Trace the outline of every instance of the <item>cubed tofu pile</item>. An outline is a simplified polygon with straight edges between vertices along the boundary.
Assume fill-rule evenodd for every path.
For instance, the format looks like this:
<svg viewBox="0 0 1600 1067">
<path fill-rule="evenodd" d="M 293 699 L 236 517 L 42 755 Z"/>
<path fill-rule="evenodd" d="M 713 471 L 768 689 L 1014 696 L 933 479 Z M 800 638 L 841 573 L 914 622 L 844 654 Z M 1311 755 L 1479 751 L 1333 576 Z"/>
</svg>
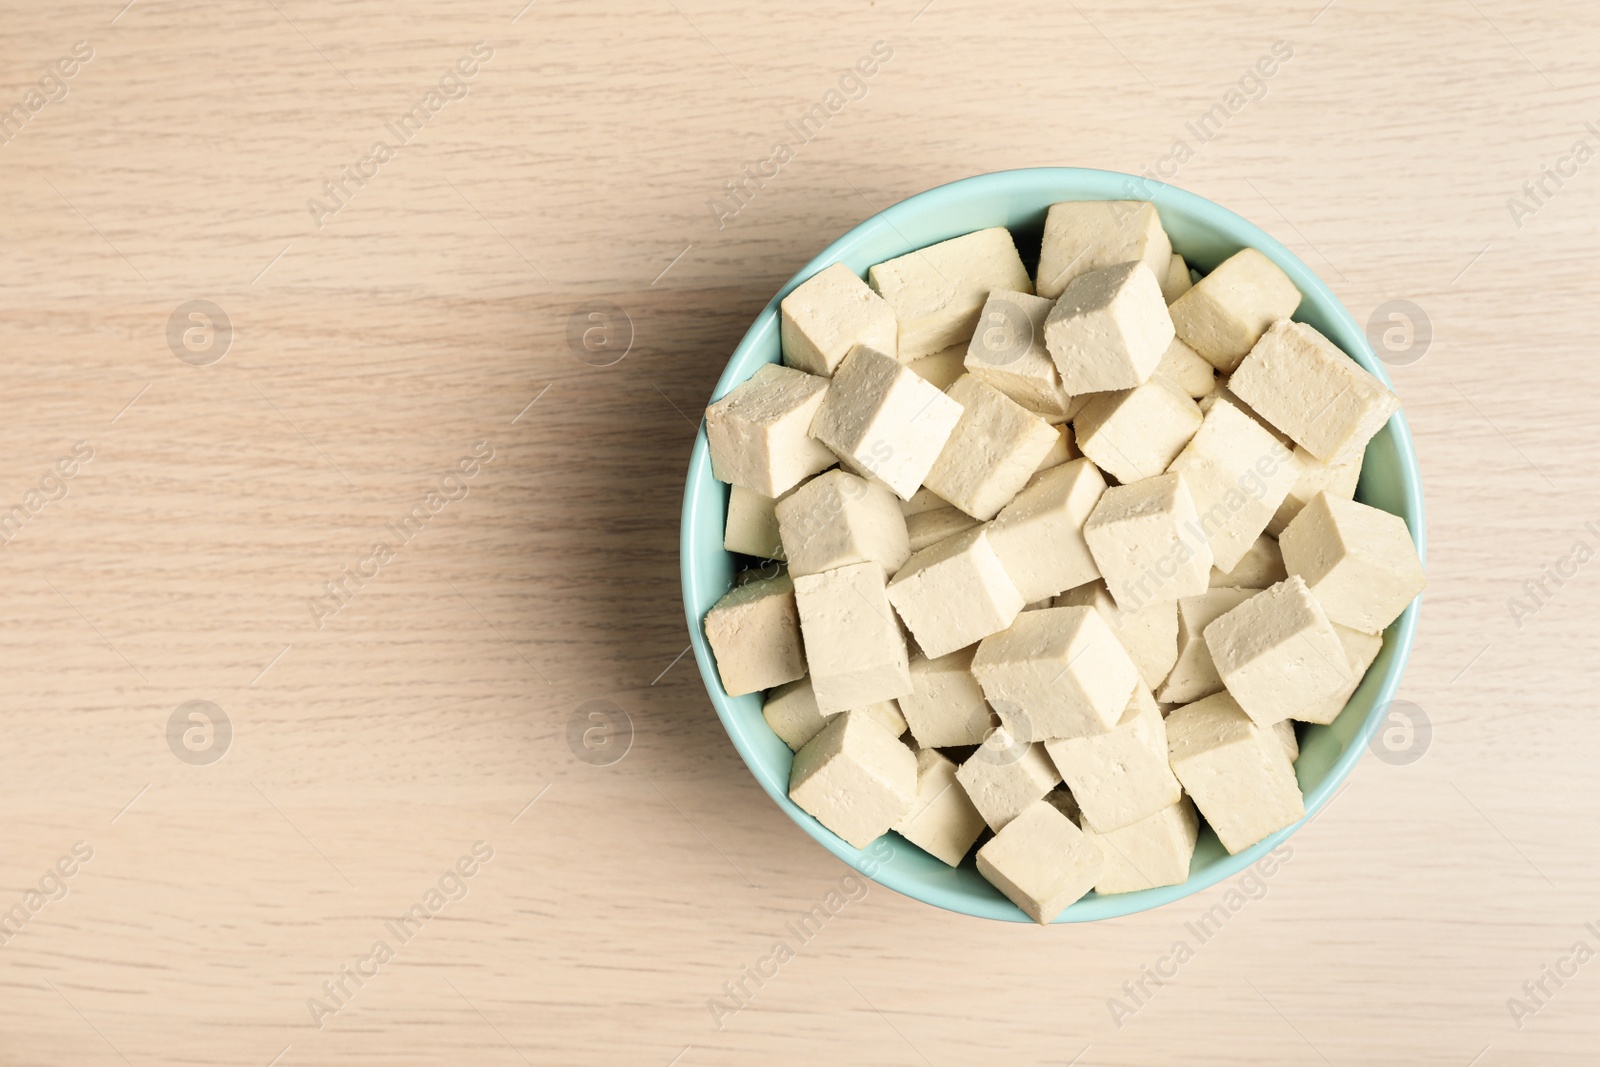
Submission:
<svg viewBox="0 0 1600 1067">
<path fill-rule="evenodd" d="M 837 263 L 798 286 L 781 302 L 782 365 L 768 365 L 706 410 L 713 474 L 731 485 L 725 542 L 729 552 L 785 564 L 739 582 L 705 617 L 706 634 L 728 694 L 765 692 L 764 719 L 794 752 L 789 797 L 857 849 L 892 830 L 952 867 L 974 854 L 978 872 L 1041 924 L 1087 893 L 1121 893 L 1185 882 L 1202 824 L 1233 854 L 1304 817 L 1295 723 L 1331 723 L 1382 649 L 1383 632 L 1424 587 L 1423 569 L 1404 521 L 1353 499 L 1366 445 L 1400 406 L 1393 392 L 1312 327 L 1292 320 L 1302 296 L 1289 277 L 1263 254 L 1247 247 L 1195 281 L 1151 203 L 1063 202 L 1049 208 L 1037 274 L 1031 277 L 1007 229 L 982 229 L 873 266 L 866 280 Z"/>
</svg>

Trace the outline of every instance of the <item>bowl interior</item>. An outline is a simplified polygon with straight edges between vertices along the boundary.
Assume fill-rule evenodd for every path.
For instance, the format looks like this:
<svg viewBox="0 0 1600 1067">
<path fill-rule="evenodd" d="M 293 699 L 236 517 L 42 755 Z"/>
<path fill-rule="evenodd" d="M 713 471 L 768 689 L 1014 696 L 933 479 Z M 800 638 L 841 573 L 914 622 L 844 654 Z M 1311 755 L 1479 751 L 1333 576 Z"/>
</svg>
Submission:
<svg viewBox="0 0 1600 1067">
<path fill-rule="evenodd" d="M 1010 229 L 1032 271 L 1048 205 L 1063 200 L 1140 199 L 1155 203 L 1175 250 L 1204 273 L 1243 247 L 1256 247 L 1286 271 L 1305 295 L 1295 318 L 1318 329 L 1382 380 L 1389 381 L 1357 323 L 1323 283 L 1296 257 L 1262 230 L 1224 208 L 1180 189 L 1115 172 L 1066 168 L 1041 168 L 980 175 L 921 193 L 874 216 L 848 232 L 795 275 L 763 310 L 735 351 L 715 390 L 714 400 L 751 376 L 762 363 L 780 361 L 778 303 L 796 285 L 833 262 L 843 262 L 863 276 L 871 265 L 942 240 L 997 224 Z M 1031 921 L 979 875 L 971 859 L 953 869 L 891 832 L 866 851 L 852 848 L 791 802 L 786 793 L 792 753 L 762 719 L 760 694 L 730 697 L 722 690 L 702 626 L 704 614 L 731 586 L 737 560 L 721 547 L 729 487 L 713 479 L 703 424 L 692 453 L 684 502 L 680 551 L 685 609 L 696 662 L 717 713 L 746 763 L 771 798 L 826 849 L 893 890 L 949 910 L 985 918 Z M 1393 697 L 1413 639 L 1420 604 L 1415 601 L 1387 631 L 1381 653 L 1341 715 L 1330 726 L 1301 726 L 1301 754 L 1296 767 L 1309 819 L 1325 804 L 1355 764 Z M 1092 893 L 1065 910 L 1057 922 L 1086 921 L 1137 912 L 1181 898 L 1244 869 L 1304 824 L 1304 820 L 1231 857 L 1208 828 L 1200 838 L 1186 883 L 1107 897 Z M 1423 502 L 1410 436 L 1403 414 L 1393 417 L 1368 447 L 1356 499 L 1403 517 L 1424 552 Z"/>
</svg>

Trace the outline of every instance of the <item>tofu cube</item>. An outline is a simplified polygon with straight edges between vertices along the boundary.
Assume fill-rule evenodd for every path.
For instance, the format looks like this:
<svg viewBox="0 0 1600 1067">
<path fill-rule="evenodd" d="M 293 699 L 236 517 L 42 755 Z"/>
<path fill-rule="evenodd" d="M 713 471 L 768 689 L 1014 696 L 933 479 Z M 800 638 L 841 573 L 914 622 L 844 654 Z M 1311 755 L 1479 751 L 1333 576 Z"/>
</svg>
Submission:
<svg viewBox="0 0 1600 1067">
<path fill-rule="evenodd" d="M 1294 720 L 1286 719 L 1273 724 L 1270 728 L 1282 745 L 1291 764 L 1298 760 L 1299 750 L 1298 738 L 1294 724 Z"/>
<path fill-rule="evenodd" d="M 808 678 L 801 678 L 776 687 L 767 693 L 762 710 L 763 718 L 792 751 L 798 751 L 821 730 L 832 716 L 819 710 Z"/>
<path fill-rule="evenodd" d="M 1045 342 L 1069 394 L 1134 388 L 1150 378 L 1174 338 L 1174 328 L 1155 275 L 1140 261 L 1092 271 L 1073 280 L 1055 304 L 1045 322 Z"/>
<path fill-rule="evenodd" d="M 1257 537 L 1245 554 L 1231 570 L 1225 572 L 1213 566 L 1209 584 L 1213 588 L 1235 587 L 1256 590 L 1267 588 L 1288 577 L 1277 538 L 1263 534 Z"/>
<path fill-rule="evenodd" d="M 733 697 L 777 686 L 802 677 L 806 672 L 806 658 L 802 651 L 800 626 L 796 611 L 796 588 L 786 573 L 775 577 L 750 581 L 729 591 L 706 613 L 705 633 L 712 650 L 724 690 Z"/>
<path fill-rule="evenodd" d="M 1171 304 L 1171 315 L 1178 337 L 1224 373 L 1231 373 L 1271 325 L 1294 314 L 1303 296 L 1290 278 L 1263 253 L 1247 247 L 1226 260 Z"/>
<path fill-rule="evenodd" d="M 980 642 L 971 667 L 992 707 L 1012 736 L 1023 742 L 1103 734 L 1115 728 L 1139 679 L 1133 662 L 1101 616 L 1091 607 L 1051 607 L 1021 614 L 1010 627 Z"/>
<path fill-rule="evenodd" d="M 1370 635 L 1334 623 L 1349 665 L 1347 682 L 1339 694 L 1319 704 L 1306 707 L 1294 713 L 1294 720 L 1326 725 L 1333 722 L 1341 712 L 1382 649 L 1383 639 L 1381 635 Z"/>
<path fill-rule="evenodd" d="M 837 461 L 829 449 L 809 436 L 809 428 L 826 400 L 828 380 L 775 364 L 766 364 L 747 380 L 706 409 L 705 423 L 714 476 L 721 481 L 746 488 L 765 497 L 778 498 L 806 478 L 832 465 Z"/>
<path fill-rule="evenodd" d="M 981 525 L 980 521 L 952 506 L 948 506 L 916 514 L 906 520 L 909 548 L 912 553 L 918 553 L 940 542 Z"/>
<path fill-rule="evenodd" d="M 907 526 L 897 498 L 886 487 L 837 468 L 824 473 L 801 485 L 776 505 L 775 516 L 792 578 L 858 563 L 876 560 L 888 574 L 898 569 L 910 556 Z"/>
<path fill-rule="evenodd" d="M 1257 413 L 1324 463 L 1344 463 L 1359 459 L 1370 440 L 1400 407 L 1399 397 L 1315 329 L 1302 323 L 1284 320 L 1274 323 L 1230 377 L 1228 387 Z"/>
<path fill-rule="evenodd" d="M 1158 376 L 1132 389 L 1092 394 L 1073 422 L 1078 447 L 1102 469 L 1124 484 L 1163 474 L 1202 426 L 1203 416 L 1193 399 L 1170 382 Z"/>
<path fill-rule="evenodd" d="M 791 767 L 789 799 L 853 847 L 863 849 L 908 814 L 917 799 L 917 761 L 914 753 L 876 720 L 857 710 L 834 716 L 823 729 L 797 752 Z"/>
<path fill-rule="evenodd" d="M 1224 687 L 1253 720 L 1264 727 L 1337 696 L 1348 682 L 1349 666 L 1341 641 L 1319 602 L 1297 575 L 1250 597 L 1209 624 L 1202 633 Z"/>
<path fill-rule="evenodd" d="M 920 655 L 910 660 L 912 691 L 899 699 L 899 706 L 918 745 L 925 749 L 982 744 L 991 729 L 991 714 L 980 686 L 970 669 L 976 648 L 969 647 L 932 659 Z"/>
<path fill-rule="evenodd" d="M 1128 826 L 1104 834 L 1085 828 L 1085 836 L 1100 848 L 1104 861 L 1095 891 L 1102 895 L 1128 892 L 1180 884 L 1187 880 L 1198 835 L 1199 821 L 1193 802 L 1185 795 L 1178 802 Z"/>
<path fill-rule="evenodd" d="M 1060 782 L 1060 777 L 1042 745 L 1020 742 L 1000 727 L 960 765 L 957 771 L 957 779 L 990 828 L 998 831 L 1049 792 Z"/>
<path fill-rule="evenodd" d="M 741 553 L 764 559 L 785 560 L 776 514 L 777 501 L 739 485 L 732 485 L 730 489 L 725 528 L 724 547 L 727 551 Z"/>
<path fill-rule="evenodd" d="M 970 373 L 955 381 L 946 394 L 961 407 L 961 414 L 952 434 L 923 480 L 928 487 L 953 505 L 984 521 L 994 517 L 1024 486 L 1060 436 L 1047 422 Z"/>
<path fill-rule="evenodd" d="M 1354 498 L 1362 467 L 1362 457 L 1357 457 L 1345 462 L 1334 464 L 1325 464 L 1297 445 L 1293 454 L 1298 473 L 1294 484 L 1267 526 L 1267 532 L 1275 537 L 1280 536 L 1283 530 L 1318 493 L 1326 491 L 1333 496 L 1349 500 Z"/>
<path fill-rule="evenodd" d="M 887 597 L 883 568 L 875 562 L 865 562 L 795 579 L 793 589 L 813 687 L 819 709 L 825 713 L 842 711 L 901 696 L 911 691 L 907 648 Z"/>
<path fill-rule="evenodd" d="M 1173 772 L 1228 852 L 1237 853 L 1304 817 L 1303 798 L 1282 741 L 1270 727 L 1259 726 L 1226 691 L 1176 709 L 1166 719 L 1170 760 Z"/>
<path fill-rule="evenodd" d="M 1197 400 L 1210 394 L 1217 386 L 1216 371 L 1211 365 L 1175 336 L 1153 373 L 1153 378 L 1164 379 L 1192 398 Z"/>
<path fill-rule="evenodd" d="M 780 302 L 780 333 L 784 364 L 814 375 L 830 377 L 851 349 L 860 344 L 892 356 L 897 354 L 897 325 L 893 309 L 844 263 L 834 263 L 806 280 Z"/>
<path fill-rule="evenodd" d="M 1154 205 L 1143 201 L 1071 201 L 1052 204 L 1047 213 L 1040 253 L 1037 288 L 1040 297 L 1057 298 L 1076 277 L 1092 271 L 1134 261 L 1143 261 L 1158 279 L 1168 274 L 1172 257 L 1171 244 Z"/>
<path fill-rule="evenodd" d="M 870 267 L 868 274 L 870 285 L 893 307 L 898 324 L 899 357 L 909 362 L 971 338 L 990 290 L 1004 289 L 1029 293 L 1034 289 L 1009 231 L 996 226 L 947 240 Z"/>
<path fill-rule="evenodd" d="M 867 347 L 856 347 L 840 365 L 811 426 L 811 435 L 853 470 L 880 479 L 904 501 L 918 490 L 961 417 L 961 405 L 889 356 Z"/>
<path fill-rule="evenodd" d="M 962 342 L 950 346 L 935 353 L 912 360 L 907 365 L 909 369 L 942 391 L 967 372 L 964 363 L 969 344 Z"/>
<path fill-rule="evenodd" d="M 1034 602 L 1099 578 L 1099 572 L 1082 533 L 1085 522 L 1106 489 L 1106 481 L 1093 463 L 1080 458 L 1040 472 L 995 518 L 989 527 L 989 540 L 1006 571 L 1027 602 Z"/>
<path fill-rule="evenodd" d="M 1046 925 L 1072 903 L 1084 896 L 1100 877 L 1103 861 L 1100 848 L 1051 803 L 1039 800 L 977 851 L 976 864 L 980 873 L 1034 921 Z"/>
<path fill-rule="evenodd" d="M 899 500 L 899 504 L 902 514 L 908 518 L 917 514 L 938 509 L 950 507 L 949 502 L 944 500 L 925 487 L 917 490 L 909 499 Z"/>
<path fill-rule="evenodd" d="M 1102 581 L 1097 580 L 1065 592 L 1054 598 L 1052 607 L 1090 606 L 1100 613 L 1127 652 L 1146 687 L 1159 687 L 1173 667 L 1178 655 L 1178 628 L 1176 602 L 1156 601 L 1135 610 L 1125 610 L 1117 607 Z"/>
<path fill-rule="evenodd" d="M 1073 409 L 1073 399 L 1066 391 L 1044 341 L 1044 323 L 1054 303 L 1050 300 L 1019 292 L 995 289 L 989 295 L 963 361 L 966 371 L 996 389 L 1030 411 L 1065 419 Z"/>
<path fill-rule="evenodd" d="M 1177 603 L 1177 661 L 1156 695 L 1164 703 L 1189 703 L 1223 690 L 1224 686 L 1203 636 L 1205 627 L 1260 591 L 1254 588 L 1216 588 L 1195 596 L 1182 598 Z"/>
<path fill-rule="evenodd" d="M 1381 633 L 1425 587 L 1423 567 L 1404 519 L 1385 511 L 1323 492 L 1313 499 L 1284 531 L 1280 543 L 1288 573 L 1303 580 L 1332 621 L 1369 634 Z"/>
<path fill-rule="evenodd" d="M 1169 768 L 1165 723 L 1152 695 L 1142 684 L 1136 686 L 1118 725 L 1108 733 L 1087 737 L 1045 741 L 1046 750 L 1079 806 L 1084 826 L 1102 833 L 1128 826 L 1178 802 L 1183 791 Z"/>
<path fill-rule="evenodd" d="M 888 598 L 926 656 L 936 659 L 1010 626 L 1026 602 L 1004 570 L 987 538 L 987 528 L 979 527 L 940 542 L 913 555 L 888 584 Z"/>
<path fill-rule="evenodd" d="M 1163 295 L 1169 306 L 1192 287 L 1193 283 L 1189 267 L 1181 255 L 1174 253 L 1170 258 L 1166 272 L 1161 277 Z"/>
<path fill-rule="evenodd" d="M 955 763 L 942 754 L 926 747 L 917 752 L 917 795 L 911 809 L 893 828 L 908 840 L 950 866 L 958 866 L 986 827 L 986 823 L 957 780 Z"/>
<path fill-rule="evenodd" d="M 1225 571 L 1234 568 L 1266 528 L 1298 476 L 1299 469 L 1292 456 L 1271 434 L 1225 399 L 1211 405 L 1198 431 L 1171 464 L 1170 471 L 1184 475 L 1213 555 L 1213 565 Z"/>
<path fill-rule="evenodd" d="M 1084 538 L 1108 589 L 1120 608 L 1135 610 L 1156 601 L 1171 601 L 1205 592 L 1214 558 L 1183 475 L 1171 473 L 1107 489 L 1085 523 Z"/>
<path fill-rule="evenodd" d="M 1036 473 L 1061 465 L 1081 455 L 1076 448 L 1071 426 L 1065 422 L 1052 427 L 1056 434 L 1056 438 L 1036 469 Z"/>
</svg>

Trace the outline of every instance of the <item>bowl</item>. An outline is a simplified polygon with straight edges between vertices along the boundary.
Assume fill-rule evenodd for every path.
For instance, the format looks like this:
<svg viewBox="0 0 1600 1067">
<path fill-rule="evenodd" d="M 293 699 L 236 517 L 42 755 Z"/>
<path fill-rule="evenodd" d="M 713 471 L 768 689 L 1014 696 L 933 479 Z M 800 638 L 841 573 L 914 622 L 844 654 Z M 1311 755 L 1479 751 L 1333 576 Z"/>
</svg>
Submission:
<svg viewBox="0 0 1600 1067">
<path fill-rule="evenodd" d="M 1181 189 L 1123 173 L 1077 168 L 1033 168 L 974 176 L 919 193 L 869 218 L 843 235 L 793 276 L 760 313 L 735 350 L 708 403 L 749 378 L 761 364 L 780 361 L 779 303 L 795 286 L 832 263 L 843 262 L 862 276 L 872 264 L 985 227 L 1010 228 L 1030 269 L 1035 266 L 1047 208 L 1055 201 L 1133 199 L 1153 201 L 1175 249 L 1204 273 L 1244 247 L 1255 247 L 1284 270 L 1305 296 L 1294 318 L 1315 327 L 1382 381 L 1389 381 L 1357 322 L 1328 288 L 1301 260 L 1261 229 L 1225 208 Z M 693 653 L 713 705 L 741 757 L 772 800 L 825 849 L 893 891 L 951 911 L 986 919 L 1032 921 L 978 873 L 971 857 L 954 869 L 891 832 L 864 851 L 850 846 L 793 803 L 786 794 L 793 753 L 764 722 L 760 693 L 730 698 L 721 685 L 701 624 L 705 613 L 731 587 L 736 558 L 721 547 L 729 487 L 713 479 L 703 423 L 691 455 L 682 515 L 680 557 L 684 603 Z M 1296 772 L 1305 798 L 1306 817 L 1238 854 L 1228 855 L 1208 827 L 1200 836 L 1187 880 L 1179 885 L 1105 896 L 1092 893 L 1065 909 L 1055 922 L 1082 922 L 1131 914 L 1176 901 L 1246 869 L 1319 813 L 1354 767 L 1383 718 L 1403 672 L 1417 626 L 1420 597 L 1385 632 L 1383 649 L 1343 711 L 1331 725 L 1304 726 Z M 1423 499 L 1412 442 L 1403 413 L 1393 416 L 1368 446 L 1356 499 L 1403 517 L 1425 560 Z"/>
</svg>

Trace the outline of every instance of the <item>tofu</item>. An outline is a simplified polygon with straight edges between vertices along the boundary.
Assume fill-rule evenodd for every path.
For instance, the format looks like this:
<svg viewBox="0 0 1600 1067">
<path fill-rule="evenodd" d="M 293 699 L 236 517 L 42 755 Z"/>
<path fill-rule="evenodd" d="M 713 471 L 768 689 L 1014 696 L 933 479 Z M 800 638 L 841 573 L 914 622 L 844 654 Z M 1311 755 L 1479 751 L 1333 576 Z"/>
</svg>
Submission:
<svg viewBox="0 0 1600 1067">
<path fill-rule="evenodd" d="M 906 694 L 911 690 L 907 648 L 886 594 L 884 571 L 877 562 L 864 562 L 794 579 L 793 590 L 813 688 L 819 709 L 825 713 L 848 710 Z"/>
<path fill-rule="evenodd" d="M 1203 414 L 1209 413 L 1211 406 L 1220 401 L 1226 401 L 1254 420 L 1289 450 L 1294 448 L 1293 440 L 1261 416 L 1228 388 L 1228 379 L 1224 377 L 1218 379 L 1215 387 L 1212 392 L 1196 401 Z"/>
<path fill-rule="evenodd" d="M 1156 601 L 1135 610 L 1125 610 L 1117 607 L 1102 581 L 1096 581 L 1066 591 L 1054 598 L 1053 606 L 1092 606 L 1101 614 L 1132 660 L 1144 685 L 1153 689 L 1161 684 L 1173 668 L 1178 655 L 1178 623 L 1176 602 Z"/>
<path fill-rule="evenodd" d="M 917 761 L 911 750 L 872 717 L 856 710 L 833 717 L 824 728 L 795 754 L 790 773 L 789 796 L 793 802 L 853 847 L 863 849 L 905 817 L 911 810 L 918 796 Z"/>
<path fill-rule="evenodd" d="M 1020 742 L 1105 734 L 1118 724 L 1139 677 L 1132 661 L 1101 615 L 1091 607 L 1052 607 L 1023 613 L 1006 629 L 980 641 L 971 669 L 1008 732 Z"/>
<path fill-rule="evenodd" d="M 981 521 L 993 518 L 1025 485 L 1047 453 L 1056 445 L 1059 435 L 1048 423 L 970 373 L 955 382 L 946 395 L 961 407 L 961 417 L 923 482 L 941 497 Z"/>
<path fill-rule="evenodd" d="M 910 549 L 912 553 L 920 552 L 937 543 L 981 525 L 979 521 L 955 507 L 944 507 L 910 516 L 906 521 Z"/>
<path fill-rule="evenodd" d="M 1249 598 L 1211 622 L 1202 633 L 1224 687 L 1257 724 L 1267 726 L 1337 696 L 1348 682 L 1349 668 L 1343 645 L 1319 602 L 1299 577 L 1294 576 Z"/>
<path fill-rule="evenodd" d="M 926 656 L 936 659 L 1010 626 L 1026 602 L 1005 571 L 987 539 L 987 528 L 979 527 L 940 542 L 913 555 L 888 584 L 887 596 Z"/>
<path fill-rule="evenodd" d="M 1085 837 L 1099 848 L 1104 859 L 1101 873 L 1094 890 L 1102 895 L 1130 892 L 1184 883 L 1188 878 L 1199 829 L 1198 814 L 1192 801 L 1186 795 L 1176 803 L 1128 826 L 1104 834 L 1085 828 Z"/>
<path fill-rule="evenodd" d="M 776 499 L 808 477 L 837 462 L 829 449 L 809 436 L 808 431 L 824 403 L 829 382 L 825 379 L 772 363 L 759 368 L 752 377 L 706 409 L 705 423 L 714 476 L 721 481 L 741 486 L 763 496 Z"/>
<path fill-rule="evenodd" d="M 971 670 L 975 647 L 969 647 L 932 659 L 919 655 L 910 660 L 912 691 L 899 699 L 899 707 L 917 744 L 924 749 L 957 747 L 982 744 L 991 729 L 991 715 L 982 690 Z"/>
<path fill-rule="evenodd" d="M 983 305 L 991 289 L 1002 289 L 1031 293 L 1034 289 L 1010 233 L 1002 227 L 994 227 L 947 240 L 873 266 L 868 271 L 869 285 L 893 307 L 898 324 L 899 358 L 910 361 L 966 341 L 973 335 Z"/>
<path fill-rule="evenodd" d="M 982 311 L 978 327 L 969 342 L 964 361 L 965 370 L 1029 410 L 1045 416 L 1067 418 L 1074 408 L 1073 399 L 1066 391 L 1044 341 L 1044 324 L 1054 301 L 1015 291 L 995 290 L 990 293 Z"/>
<path fill-rule="evenodd" d="M 1021 742 L 1002 728 L 997 729 L 983 744 L 958 767 L 957 778 L 971 801 L 990 828 L 998 831 L 1024 810 L 1046 795 L 1060 781 L 1060 777 L 1042 745 Z"/>
<path fill-rule="evenodd" d="M 810 426 L 812 436 L 858 474 L 876 476 L 905 501 L 917 491 L 961 418 L 961 405 L 889 356 L 867 347 L 856 347 L 837 368 L 831 385 Z"/>
<path fill-rule="evenodd" d="M 1300 471 L 1291 454 L 1274 437 L 1227 400 L 1219 400 L 1210 406 L 1198 431 L 1171 463 L 1170 470 L 1182 475 L 1189 488 L 1217 568 L 1228 571 L 1238 564 L 1264 530 L 1292 487 Z"/>
<path fill-rule="evenodd" d="M 1161 278 L 1163 296 L 1169 306 L 1192 287 L 1193 283 L 1189 267 L 1181 255 L 1173 252 L 1164 275 L 1157 275 Z"/>
<path fill-rule="evenodd" d="M 1135 610 L 1156 601 L 1171 601 L 1205 592 L 1214 558 L 1183 475 L 1171 473 L 1125 485 L 1110 487 L 1102 495 L 1084 526 L 1084 538 L 1108 589 L 1120 608 Z"/>
<path fill-rule="evenodd" d="M 1301 303 L 1301 293 L 1290 278 L 1263 253 L 1247 247 L 1227 259 L 1171 304 L 1171 315 L 1178 337 L 1224 373 L 1232 373 L 1273 322 L 1290 317 Z"/>
<path fill-rule="evenodd" d="M 1303 798 L 1280 737 L 1269 727 L 1259 726 L 1226 691 L 1174 710 L 1166 719 L 1170 761 L 1173 772 L 1228 852 L 1235 854 L 1304 817 Z"/>
<path fill-rule="evenodd" d="M 964 364 L 968 346 L 966 342 L 959 342 L 933 354 L 911 360 L 907 365 L 912 371 L 942 391 L 967 372 Z"/>
<path fill-rule="evenodd" d="M 1072 201 L 1053 204 L 1047 212 L 1040 254 L 1037 288 L 1040 297 L 1057 298 L 1075 278 L 1092 271 L 1134 261 L 1143 261 L 1158 279 L 1167 275 L 1172 257 L 1171 244 L 1153 204 L 1141 201 Z"/>
<path fill-rule="evenodd" d="M 1163 355 L 1153 374 L 1153 378 L 1164 379 L 1192 398 L 1197 400 L 1208 395 L 1215 390 L 1217 383 L 1215 368 L 1180 340 L 1175 337 Z"/>
<path fill-rule="evenodd" d="M 1339 694 L 1321 703 L 1303 708 L 1294 713 L 1294 720 L 1326 725 L 1332 723 L 1344 709 L 1350 697 L 1358 687 L 1383 647 L 1382 635 L 1369 635 L 1335 623 L 1334 628 L 1338 634 L 1349 665 L 1347 682 Z"/>
<path fill-rule="evenodd" d="M 1297 445 L 1293 454 L 1298 473 L 1294 484 L 1267 526 L 1267 532 L 1277 537 L 1310 501 L 1320 492 L 1327 491 L 1333 496 L 1349 500 L 1354 498 L 1362 467 L 1362 456 L 1337 464 L 1325 464 Z"/>
<path fill-rule="evenodd" d="M 1036 474 L 1026 487 L 996 516 L 989 527 L 989 540 L 1006 571 L 1025 600 L 1030 603 L 1097 579 L 1100 573 L 1083 536 L 1083 526 L 1107 487 L 1104 477 L 1092 462 L 1079 458 Z"/>
<path fill-rule="evenodd" d="M 739 485 L 732 485 L 730 489 L 725 528 L 724 548 L 730 552 L 740 553 L 764 559 L 785 560 L 775 512 L 777 501 Z"/>
<path fill-rule="evenodd" d="M 1183 791 L 1169 768 L 1165 722 L 1149 689 L 1137 684 L 1117 726 L 1110 732 L 1093 736 L 1045 741 L 1045 749 L 1081 809 L 1082 825 L 1102 834 L 1128 826 L 1179 802 Z"/>
<path fill-rule="evenodd" d="M 903 515 L 908 518 L 920 513 L 950 507 L 949 502 L 944 500 L 925 487 L 917 490 L 909 499 L 899 500 L 900 509 Z"/>
<path fill-rule="evenodd" d="M 1125 484 L 1164 473 L 1202 426 L 1203 416 L 1193 399 L 1166 379 L 1156 377 L 1132 389 L 1092 394 L 1073 424 L 1078 447 L 1103 470 Z"/>
<path fill-rule="evenodd" d="M 1056 435 L 1050 449 L 1040 461 L 1034 474 L 1058 466 L 1081 455 L 1075 446 L 1073 434 L 1070 424 L 1065 423 L 1051 426 Z"/>
<path fill-rule="evenodd" d="M 1157 693 L 1158 699 L 1166 703 L 1189 703 L 1223 690 L 1224 686 L 1203 636 L 1205 627 L 1262 590 L 1254 588 L 1216 588 L 1195 596 L 1182 598 L 1177 603 L 1177 655 L 1175 664 Z"/>
<path fill-rule="evenodd" d="M 1279 540 L 1289 575 L 1301 578 L 1333 622 L 1370 634 L 1381 633 L 1425 587 L 1423 567 L 1404 519 L 1385 511 L 1323 492 L 1317 495 L 1288 526 Z"/>
<path fill-rule="evenodd" d="M 1142 384 L 1151 377 L 1174 337 L 1174 328 L 1155 275 L 1142 263 L 1136 261 L 1093 271 L 1075 278 L 1056 302 L 1045 322 L 1045 343 L 1069 394 L 1128 389 Z"/>
<path fill-rule="evenodd" d="M 780 335 L 784 364 L 814 375 L 830 377 L 851 349 L 860 344 L 892 356 L 897 355 L 897 325 L 894 310 L 845 264 L 835 262 L 803 282 L 780 302 Z"/>
<path fill-rule="evenodd" d="M 885 487 L 843 470 L 826 471 L 797 488 L 775 506 L 775 514 L 791 577 L 813 574 L 856 563 L 876 561 L 890 574 L 904 564 L 911 554 L 907 525 L 896 496 Z"/>
<path fill-rule="evenodd" d="M 1270 729 L 1280 742 L 1291 764 L 1298 760 L 1299 750 L 1298 739 L 1293 720 L 1285 719 L 1277 722 Z"/>
<path fill-rule="evenodd" d="M 978 850 L 975 861 L 979 872 L 1034 921 L 1046 925 L 1072 903 L 1084 896 L 1100 877 L 1103 861 L 1101 850 L 1061 812 L 1047 802 L 1038 801 Z"/>
<path fill-rule="evenodd" d="M 1239 588 L 1264 589 L 1285 579 L 1287 575 L 1278 541 L 1274 536 L 1259 535 L 1237 564 L 1230 570 L 1225 572 L 1213 566 L 1209 583 L 1212 588 L 1234 587 Z"/>
<path fill-rule="evenodd" d="M 897 699 L 888 699 L 869 704 L 858 709 L 876 720 L 894 736 L 899 739 L 907 731 L 907 723 L 902 714 Z"/>
<path fill-rule="evenodd" d="M 786 573 L 772 578 L 750 581 L 729 591 L 709 610 L 705 618 L 705 633 L 715 658 L 721 683 L 729 696 L 737 696 L 777 686 L 799 678 L 806 674 L 806 660 L 802 648 L 794 585 Z"/>
<path fill-rule="evenodd" d="M 986 823 L 957 781 L 955 763 L 940 753 L 924 748 L 916 753 L 917 767 L 917 794 L 911 810 L 892 828 L 914 844 L 950 866 L 958 866 L 986 827 Z"/>
<path fill-rule="evenodd" d="M 781 684 L 767 693 L 762 710 L 763 717 L 769 726 L 792 751 L 797 751 L 818 733 L 832 716 L 821 712 L 816 703 L 809 679 L 803 678 Z"/>
<path fill-rule="evenodd" d="M 1311 326 L 1286 320 L 1274 323 L 1229 378 L 1229 388 L 1261 416 L 1318 459 L 1326 463 L 1346 463 L 1360 458 L 1369 441 L 1401 406 L 1394 393 Z"/>
</svg>

